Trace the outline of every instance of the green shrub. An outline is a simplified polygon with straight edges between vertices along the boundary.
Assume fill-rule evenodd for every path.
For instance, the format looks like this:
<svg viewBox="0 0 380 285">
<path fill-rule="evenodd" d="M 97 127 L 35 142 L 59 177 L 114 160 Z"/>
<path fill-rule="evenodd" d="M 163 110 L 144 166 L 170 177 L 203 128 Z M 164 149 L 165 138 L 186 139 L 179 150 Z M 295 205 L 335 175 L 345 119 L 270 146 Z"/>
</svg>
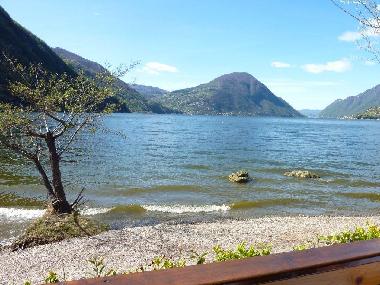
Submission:
<svg viewBox="0 0 380 285">
<path fill-rule="evenodd" d="M 113 269 L 109 269 L 107 270 L 105 265 L 104 262 L 104 258 L 98 257 L 94 257 L 88 260 L 88 261 L 92 266 L 92 268 L 93 272 L 89 274 L 93 276 L 91 277 L 102 277 L 113 276 L 117 274 L 115 270 Z"/>
<path fill-rule="evenodd" d="M 49 272 L 46 278 L 44 279 L 45 283 L 56 283 L 60 282 L 58 276 L 58 274 L 52 271 L 49 271 Z"/>
<path fill-rule="evenodd" d="M 380 238 L 380 227 L 376 225 L 371 224 L 367 224 L 367 228 L 362 227 L 358 227 L 356 228 L 352 231 L 345 231 L 338 234 L 319 237 L 319 241 L 328 245 L 335 244 L 348 243 L 356 241 L 368 240 L 378 238 Z"/>
<path fill-rule="evenodd" d="M 313 246 L 309 243 L 302 243 L 304 244 L 299 244 L 292 247 L 293 251 L 300 251 L 309 249 Z"/>
<path fill-rule="evenodd" d="M 175 261 L 165 258 L 165 256 L 160 256 L 153 259 L 151 265 L 153 269 L 153 270 L 157 270 L 173 268 L 184 267 L 186 266 L 186 261 L 182 259 Z"/>
<path fill-rule="evenodd" d="M 206 257 L 208 254 L 207 252 L 201 253 L 197 253 L 196 251 L 192 250 L 191 252 L 190 259 L 194 260 L 195 261 L 197 265 L 204 264 L 206 261 Z"/>
<path fill-rule="evenodd" d="M 215 254 L 215 261 L 223 261 L 235 259 L 241 259 L 250 257 L 259 256 L 269 255 L 271 252 L 271 246 L 267 244 L 263 244 L 256 248 L 254 246 L 246 247 L 246 242 L 241 242 L 243 243 L 238 244 L 236 250 L 223 249 L 223 248 L 219 246 L 214 246 L 213 250 Z"/>
<path fill-rule="evenodd" d="M 108 226 L 83 216 L 75 212 L 73 214 L 59 215 L 61 216 L 51 215 L 45 215 L 34 222 L 28 227 L 24 234 L 21 235 L 12 245 L 12 249 L 15 250 L 28 248 L 33 246 L 46 244 L 63 240 L 68 238 L 90 236 L 98 234 L 108 229 Z"/>
</svg>

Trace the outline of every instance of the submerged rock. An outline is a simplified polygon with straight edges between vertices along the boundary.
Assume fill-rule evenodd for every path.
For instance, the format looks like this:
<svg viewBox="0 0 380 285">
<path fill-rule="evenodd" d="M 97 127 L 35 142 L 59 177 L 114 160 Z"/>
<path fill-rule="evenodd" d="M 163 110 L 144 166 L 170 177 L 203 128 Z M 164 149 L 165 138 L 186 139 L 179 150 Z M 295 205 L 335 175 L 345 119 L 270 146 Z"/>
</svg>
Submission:
<svg viewBox="0 0 380 285">
<path fill-rule="evenodd" d="M 230 174 L 228 177 L 231 182 L 240 183 L 246 183 L 250 181 L 251 179 L 247 171 L 241 170 L 240 171 Z"/>
<path fill-rule="evenodd" d="M 315 173 L 309 171 L 303 170 L 292 170 L 294 171 L 286 172 L 284 174 L 285 176 L 301 178 L 313 179 L 317 179 L 321 177 Z"/>
</svg>

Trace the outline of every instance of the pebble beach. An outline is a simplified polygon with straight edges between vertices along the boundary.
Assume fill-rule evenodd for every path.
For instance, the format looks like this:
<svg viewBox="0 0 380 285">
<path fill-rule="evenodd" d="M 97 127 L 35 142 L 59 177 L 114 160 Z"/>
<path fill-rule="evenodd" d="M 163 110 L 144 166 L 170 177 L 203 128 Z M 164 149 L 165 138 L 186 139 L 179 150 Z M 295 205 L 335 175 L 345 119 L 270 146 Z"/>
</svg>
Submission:
<svg viewBox="0 0 380 285">
<path fill-rule="evenodd" d="M 119 272 L 124 272 L 149 264 L 154 257 L 164 255 L 169 258 L 184 258 L 191 264 L 189 258 L 191 249 L 198 252 L 211 252 L 214 245 L 220 245 L 225 248 L 233 248 L 239 243 L 245 241 L 248 245 L 253 244 L 268 243 L 272 245 L 273 253 L 283 252 L 292 250 L 293 246 L 306 242 L 315 242 L 318 236 L 331 234 L 354 228 L 358 226 L 365 226 L 367 222 L 380 224 L 380 216 L 360 217 L 299 216 L 297 217 L 271 217 L 255 218 L 247 220 L 228 220 L 204 223 L 160 224 L 152 226 L 146 226 L 127 228 L 120 230 L 112 230 L 93 237 L 77 238 L 14 252 L 4 249 L 0 252 L 0 284 L 22 284 L 26 281 L 30 281 L 34 284 L 41 284 L 49 271 L 55 271 L 64 280 L 74 280 L 91 276 L 91 268 L 87 260 L 94 257 L 103 257 L 107 267 L 112 268 Z M 212 252 L 206 258 L 212 260 Z"/>
</svg>

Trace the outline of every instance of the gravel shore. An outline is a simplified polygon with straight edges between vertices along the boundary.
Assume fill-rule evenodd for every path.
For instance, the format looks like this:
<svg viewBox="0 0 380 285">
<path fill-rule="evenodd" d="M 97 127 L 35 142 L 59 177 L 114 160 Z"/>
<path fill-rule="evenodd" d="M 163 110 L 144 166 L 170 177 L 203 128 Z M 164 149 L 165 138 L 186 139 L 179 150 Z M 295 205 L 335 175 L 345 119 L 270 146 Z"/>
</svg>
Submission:
<svg viewBox="0 0 380 285">
<path fill-rule="evenodd" d="M 309 241 L 315 241 L 317 236 L 331 234 L 359 226 L 364 226 L 368 221 L 373 223 L 380 224 L 380 216 L 364 217 L 329 217 L 325 216 L 309 217 L 266 217 L 241 221 L 230 220 L 207 223 L 183 224 L 160 224 L 152 226 L 143 226 L 110 231 L 94 237 L 73 239 L 53 244 L 41 246 L 16 252 L 10 252 L 6 250 L 0 252 L 0 284 L 22 284 L 27 280 L 39 285 L 50 270 L 55 272 L 69 280 L 88 277 L 90 273 L 89 259 L 93 257 L 104 257 L 106 265 L 119 271 L 124 271 L 149 264 L 154 257 L 161 255 L 177 258 L 182 257 L 187 258 L 191 249 L 200 252 L 211 251 L 215 245 L 232 248 L 240 242 L 245 241 L 249 244 L 270 243 L 274 252 L 290 251 L 294 245 Z"/>
</svg>

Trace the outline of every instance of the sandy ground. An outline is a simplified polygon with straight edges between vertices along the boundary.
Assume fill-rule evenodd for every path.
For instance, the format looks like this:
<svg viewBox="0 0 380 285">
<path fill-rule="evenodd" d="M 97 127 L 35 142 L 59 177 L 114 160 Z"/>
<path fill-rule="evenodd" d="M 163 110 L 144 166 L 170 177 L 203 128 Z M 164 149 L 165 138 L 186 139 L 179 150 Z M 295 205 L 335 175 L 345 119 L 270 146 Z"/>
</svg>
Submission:
<svg viewBox="0 0 380 285">
<path fill-rule="evenodd" d="M 106 265 L 119 271 L 124 271 L 149 264 L 153 258 L 162 255 L 176 258 L 180 257 L 188 258 L 192 249 L 198 252 L 212 251 L 213 246 L 218 245 L 228 248 L 233 248 L 240 242 L 244 241 L 249 244 L 270 243 L 274 252 L 290 251 L 294 245 L 309 241 L 315 241 L 317 236 L 335 233 L 358 226 L 363 226 L 369 221 L 380 225 L 380 216 L 370 217 L 299 217 L 269 217 L 259 218 L 242 221 L 230 220 L 207 223 L 181 224 L 161 224 L 110 231 L 94 237 L 73 239 L 57 243 L 14 252 L 4 251 L 0 252 L 0 284 L 23 284 L 27 279 L 35 284 L 41 284 L 48 271 L 54 271 L 67 280 L 78 279 L 90 276 L 91 269 L 87 259 L 94 257 L 104 257 Z M 212 253 L 207 258 L 212 259 Z"/>
</svg>

